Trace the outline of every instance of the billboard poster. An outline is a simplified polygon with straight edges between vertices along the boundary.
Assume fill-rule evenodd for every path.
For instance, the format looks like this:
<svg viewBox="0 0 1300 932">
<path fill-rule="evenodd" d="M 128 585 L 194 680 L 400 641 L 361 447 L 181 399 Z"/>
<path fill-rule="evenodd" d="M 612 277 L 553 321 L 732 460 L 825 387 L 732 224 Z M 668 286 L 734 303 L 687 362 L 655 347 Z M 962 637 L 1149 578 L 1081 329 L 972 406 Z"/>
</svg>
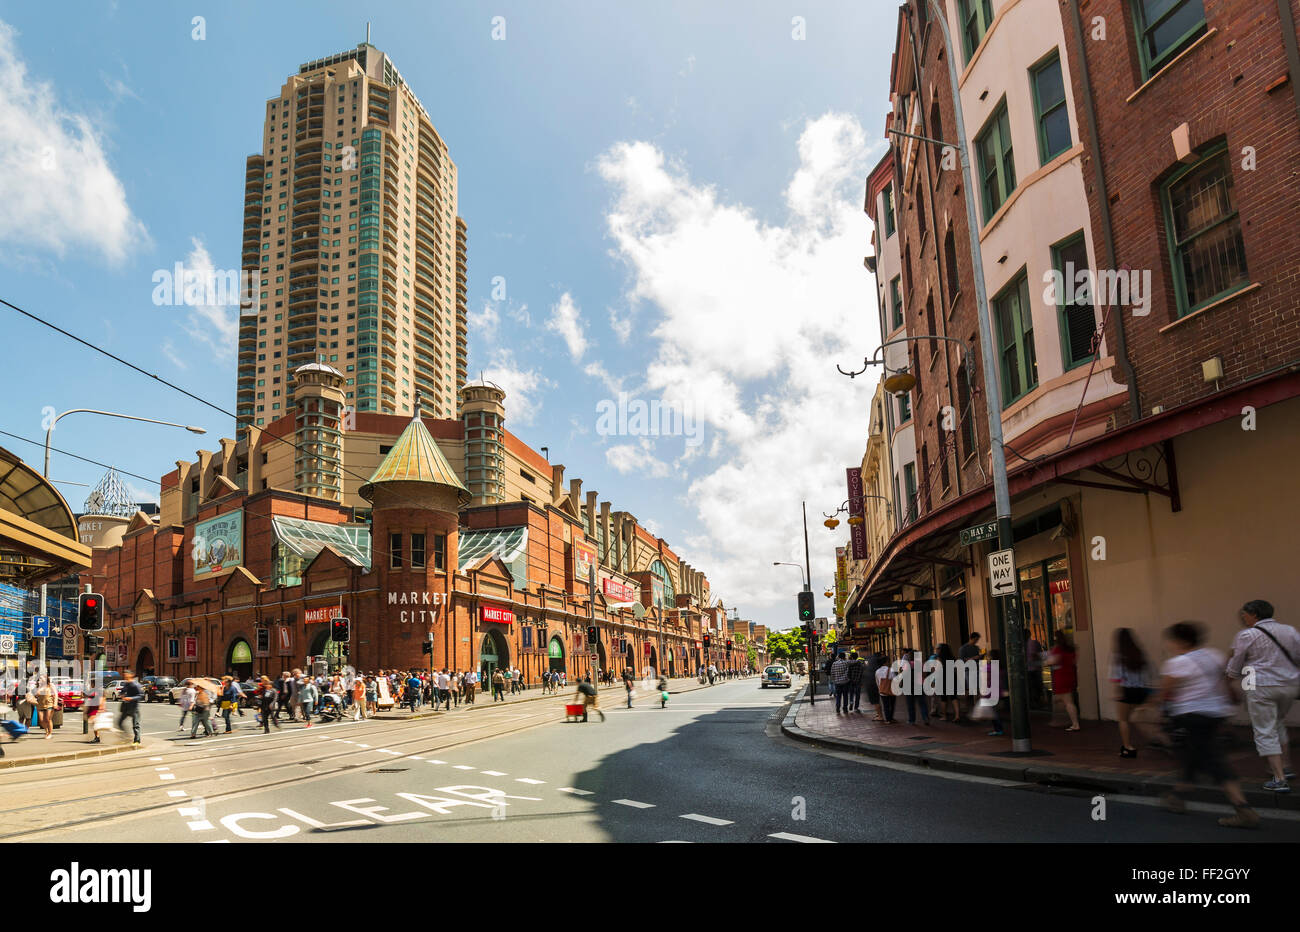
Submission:
<svg viewBox="0 0 1300 932">
<path fill-rule="evenodd" d="M 573 545 L 574 551 L 574 570 L 575 580 L 588 580 L 592 566 L 595 564 L 596 556 L 595 548 L 591 543 L 584 541 L 575 541 Z"/>
<path fill-rule="evenodd" d="M 612 602 L 618 603 L 635 601 L 636 595 L 634 588 L 624 583 L 607 578 L 602 581 L 603 590 L 607 598 Z"/>
<path fill-rule="evenodd" d="M 847 593 L 848 561 L 846 547 L 836 547 L 836 587 L 835 614 L 839 617 L 843 617 Z"/>
<path fill-rule="evenodd" d="M 243 511 L 239 510 L 195 523 L 192 550 L 195 581 L 213 578 L 231 572 L 242 563 L 243 528 Z"/>
<path fill-rule="evenodd" d="M 193 636 L 188 636 L 183 638 L 184 651 L 183 662 L 197 662 L 198 658 L 198 638 Z"/>
</svg>

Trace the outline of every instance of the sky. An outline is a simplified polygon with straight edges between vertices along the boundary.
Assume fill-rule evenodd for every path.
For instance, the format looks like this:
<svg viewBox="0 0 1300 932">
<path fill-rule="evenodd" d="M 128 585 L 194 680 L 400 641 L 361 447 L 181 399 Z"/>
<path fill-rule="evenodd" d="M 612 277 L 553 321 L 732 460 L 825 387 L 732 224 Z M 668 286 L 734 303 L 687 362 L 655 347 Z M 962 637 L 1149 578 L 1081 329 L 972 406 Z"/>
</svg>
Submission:
<svg viewBox="0 0 1300 932">
<path fill-rule="evenodd" d="M 834 612 L 820 592 L 834 585 L 834 547 L 847 541 L 821 524 L 846 498 L 844 470 L 863 456 L 874 377 L 850 380 L 837 373 L 872 353 L 880 341 L 872 277 L 863 266 L 871 231 L 862 207 L 865 176 L 885 152 L 883 133 L 896 6 L 887 0 L 840 2 L 549 3 L 220 3 L 0 4 L 0 297 L 229 411 L 234 408 L 236 307 L 157 306 L 152 299 L 156 270 L 239 267 L 245 157 L 259 150 L 264 106 L 299 64 L 353 48 L 366 38 L 389 55 L 425 106 L 459 169 L 459 212 L 468 225 L 469 368 L 506 388 L 506 427 L 621 510 L 628 511 L 710 579 L 713 594 L 748 619 L 780 629 L 793 626 L 802 575 L 773 561 L 804 562 L 801 502 L 806 501 L 818 615 Z M 118 467 L 141 500 L 157 500 L 157 477 L 235 432 L 234 420 L 0 306 L 7 357 L 0 369 L 0 431 L 39 441 L 52 412 L 88 406 L 203 427 L 203 438 L 172 427 L 80 414 L 59 421 L 52 446 Z M 76 512 L 105 470 L 56 452 L 49 473 Z M 39 466 L 41 447 L 0 434 L 0 444 Z"/>
</svg>

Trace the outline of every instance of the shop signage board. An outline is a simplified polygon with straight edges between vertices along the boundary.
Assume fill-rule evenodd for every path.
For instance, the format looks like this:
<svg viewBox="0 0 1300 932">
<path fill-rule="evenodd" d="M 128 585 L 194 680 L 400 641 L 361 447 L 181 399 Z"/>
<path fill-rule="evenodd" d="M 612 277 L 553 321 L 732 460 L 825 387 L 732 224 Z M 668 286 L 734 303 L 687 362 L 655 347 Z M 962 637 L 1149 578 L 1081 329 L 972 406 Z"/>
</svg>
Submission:
<svg viewBox="0 0 1300 932">
<path fill-rule="evenodd" d="M 978 542 L 995 539 L 997 535 L 997 522 L 993 521 L 960 530 L 960 541 L 963 546 L 968 546 Z"/>
<path fill-rule="evenodd" d="M 188 636 L 183 638 L 184 656 L 183 658 L 184 662 L 197 662 L 198 648 L 198 637 Z"/>
<path fill-rule="evenodd" d="M 243 529 L 243 511 L 231 512 L 198 522 L 194 526 L 192 553 L 194 568 L 194 578 L 196 582 L 230 573 L 242 563 Z"/>
<path fill-rule="evenodd" d="M 1004 597 L 1016 594 L 1016 568 L 1013 548 L 989 553 L 988 564 L 991 589 L 993 597 Z"/>
<path fill-rule="evenodd" d="M 514 614 L 510 609 L 502 606 L 488 605 L 480 605 L 480 617 L 482 622 L 495 623 L 509 625 L 514 623 Z"/>
<path fill-rule="evenodd" d="M 606 578 L 602 580 L 602 586 L 606 597 L 615 602 L 627 602 L 636 600 L 636 592 L 633 587 L 615 580 Z"/>
<path fill-rule="evenodd" d="M 304 622 L 308 624 L 321 623 L 329 621 L 335 618 L 343 616 L 343 610 L 341 605 L 334 605 L 321 607 L 309 608 L 304 611 Z"/>
<path fill-rule="evenodd" d="M 895 613 L 922 612 L 935 610 L 934 599 L 917 599 L 906 601 L 896 601 L 881 603 L 870 603 L 867 608 L 867 614 L 872 615 L 877 615 Z"/>
<path fill-rule="evenodd" d="M 864 515 L 863 486 L 861 472 L 858 467 L 847 467 L 846 472 L 846 480 L 849 517 L 861 519 Z M 852 556 L 853 560 L 863 560 L 867 558 L 867 545 L 865 529 L 865 521 L 850 524 L 850 537 Z"/>
</svg>

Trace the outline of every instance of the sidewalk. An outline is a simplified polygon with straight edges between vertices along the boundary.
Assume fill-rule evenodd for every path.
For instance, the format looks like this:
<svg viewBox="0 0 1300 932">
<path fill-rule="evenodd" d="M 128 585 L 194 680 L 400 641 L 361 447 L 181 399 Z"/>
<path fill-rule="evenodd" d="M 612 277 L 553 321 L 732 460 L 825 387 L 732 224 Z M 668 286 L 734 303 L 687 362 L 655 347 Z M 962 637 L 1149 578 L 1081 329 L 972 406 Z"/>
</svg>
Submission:
<svg viewBox="0 0 1300 932">
<path fill-rule="evenodd" d="M 132 751 L 143 751 L 146 747 L 132 748 L 129 740 L 123 743 L 121 731 L 104 732 L 101 743 L 91 744 L 91 734 L 82 734 L 82 712 L 65 712 L 63 727 L 53 729 L 53 737 L 46 741 L 40 728 L 31 728 L 28 735 L 15 742 L 0 734 L 0 742 L 5 756 L 0 759 L 0 770 L 19 766 L 51 763 L 89 758 Z M 6 716 L 11 719 L 15 717 L 12 712 Z"/>
<path fill-rule="evenodd" d="M 1180 772 L 1179 760 L 1170 752 L 1144 747 L 1138 737 L 1139 756 L 1134 759 L 1120 759 L 1117 723 L 1083 720 L 1081 732 L 1067 733 L 1059 720 L 1054 728 L 1044 712 L 1030 715 L 1032 751 L 1027 756 L 1010 752 L 1010 724 L 1004 719 L 1006 737 L 989 737 L 987 720 L 960 724 L 934 719 L 931 726 L 907 724 L 906 702 L 899 696 L 893 725 L 875 722 L 864 697 L 858 713 L 839 713 L 821 683 L 815 704 L 809 704 L 806 688 L 792 704 L 782 724 L 783 733 L 794 739 L 901 763 L 1020 782 L 1134 795 L 1157 795 L 1173 786 Z M 1267 763 L 1256 754 L 1248 727 L 1233 727 L 1234 743 L 1227 760 L 1241 779 L 1243 789 L 1252 807 L 1300 810 L 1300 784 L 1289 794 L 1275 794 L 1260 787 L 1269 778 Z M 1223 804 L 1223 794 L 1205 783 L 1187 798 Z"/>
<path fill-rule="evenodd" d="M 504 702 L 493 702 L 490 689 L 486 695 L 481 692 L 476 692 L 474 704 L 462 702 L 457 706 L 453 700 L 451 712 L 506 705 L 543 700 L 552 700 L 558 704 L 572 698 L 576 691 L 576 682 L 571 682 L 568 686 L 560 687 L 556 693 L 543 693 L 540 687 L 533 687 L 513 696 L 507 693 Z M 448 714 L 448 710 L 434 711 L 426 705 L 414 713 L 404 707 L 381 712 L 370 717 L 377 720 L 413 720 Z M 702 686 L 695 677 L 673 678 L 669 682 L 669 694 L 676 694 L 709 687 L 707 683 Z M 624 689 L 620 680 L 614 685 L 599 686 L 601 694 L 616 692 L 620 699 L 624 696 Z M 638 691 L 633 697 L 647 695 L 638 685 Z"/>
</svg>

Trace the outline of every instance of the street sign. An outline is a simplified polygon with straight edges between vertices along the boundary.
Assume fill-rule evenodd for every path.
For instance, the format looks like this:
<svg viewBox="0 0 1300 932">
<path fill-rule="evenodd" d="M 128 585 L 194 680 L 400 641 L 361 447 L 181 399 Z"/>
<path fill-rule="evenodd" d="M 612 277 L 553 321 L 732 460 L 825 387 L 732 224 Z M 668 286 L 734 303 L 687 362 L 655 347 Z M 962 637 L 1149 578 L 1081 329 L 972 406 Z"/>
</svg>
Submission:
<svg viewBox="0 0 1300 932">
<path fill-rule="evenodd" d="M 76 644 L 76 639 L 79 632 L 76 624 L 69 622 L 65 622 L 62 627 L 62 637 L 65 655 L 70 651 L 75 650 Z"/>
<path fill-rule="evenodd" d="M 16 644 L 14 635 L 5 634 L 7 635 L 0 635 L 0 654 L 9 655 L 16 653 Z"/>
<path fill-rule="evenodd" d="M 1013 548 L 989 553 L 988 560 L 989 574 L 993 597 L 1003 597 L 1015 594 L 1017 589 L 1016 580 L 1016 569 Z"/>
<path fill-rule="evenodd" d="M 875 615 L 893 613 L 922 612 L 935 610 L 934 599 L 917 599 L 916 600 L 879 603 L 869 603 L 867 610 L 867 615 Z"/>
<path fill-rule="evenodd" d="M 37 615 L 32 618 L 32 637 L 38 637 L 45 638 L 50 636 L 50 629 L 51 621 L 48 616 Z"/>
<path fill-rule="evenodd" d="M 964 547 L 978 542 L 997 538 L 997 522 L 993 521 L 960 530 L 960 542 Z"/>
</svg>

